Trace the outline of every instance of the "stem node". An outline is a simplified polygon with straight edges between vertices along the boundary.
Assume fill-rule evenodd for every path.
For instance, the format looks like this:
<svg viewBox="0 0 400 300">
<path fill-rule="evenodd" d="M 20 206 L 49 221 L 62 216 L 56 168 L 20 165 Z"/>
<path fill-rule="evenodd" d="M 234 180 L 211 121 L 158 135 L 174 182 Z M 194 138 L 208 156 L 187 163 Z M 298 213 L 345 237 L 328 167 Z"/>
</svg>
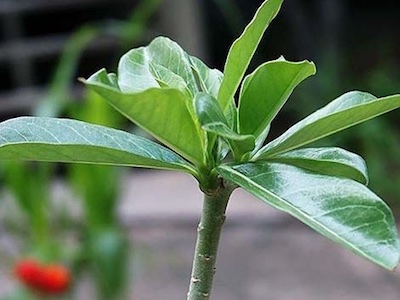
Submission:
<svg viewBox="0 0 400 300">
<path fill-rule="evenodd" d="M 197 278 L 193 277 L 191 277 L 191 282 L 194 283 L 200 282 L 201 280 Z"/>
</svg>

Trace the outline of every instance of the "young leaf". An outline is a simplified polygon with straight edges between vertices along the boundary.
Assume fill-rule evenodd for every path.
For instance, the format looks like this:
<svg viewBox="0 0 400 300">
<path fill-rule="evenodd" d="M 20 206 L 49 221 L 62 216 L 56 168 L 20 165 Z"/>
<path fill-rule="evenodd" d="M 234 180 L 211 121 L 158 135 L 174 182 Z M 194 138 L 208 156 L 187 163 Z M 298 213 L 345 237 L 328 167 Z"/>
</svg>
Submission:
<svg viewBox="0 0 400 300">
<path fill-rule="evenodd" d="M 203 126 L 207 124 L 214 123 L 218 123 L 216 122 L 222 123 L 228 126 L 228 121 L 227 121 L 223 112 L 217 100 L 211 95 L 207 93 L 201 92 L 195 95 L 194 102 L 195 111 L 201 125 Z"/>
<path fill-rule="evenodd" d="M 207 131 L 218 135 L 226 139 L 232 150 L 234 156 L 237 160 L 241 159 L 243 155 L 253 150 L 255 146 L 255 140 L 254 136 L 250 135 L 240 135 L 232 131 L 226 124 L 219 122 L 210 123 L 203 126 L 202 128 Z"/>
<path fill-rule="evenodd" d="M 146 47 L 141 47 L 130 51 L 121 57 L 118 68 L 118 84 L 122 92 L 127 93 L 137 93 L 153 87 L 160 87 L 163 83 L 168 87 L 177 88 L 183 92 L 187 89 L 192 95 L 196 94 L 198 90 L 195 78 L 193 74 L 188 56 L 178 44 L 165 37 L 157 37 Z"/>
<path fill-rule="evenodd" d="M 315 74 L 315 65 L 309 61 L 295 62 L 289 62 L 282 59 L 268 62 L 259 67 L 251 74 L 246 77 L 243 83 L 240 95 L 238 112 L 239 122 L 239 133 L 244 134 L 251 134 L 258 137 L 271 122 L 285 103 L 296 86 L 308 77 Z"/>
<path fill-rule="evenodd" d="M 394 95 L 381 98 L 377 98 L 370 94 L 362 92 L 353 91 L 345 94 L 336 99 L 321 109 L 310 115 L 290 128 L 283 134 L 260 149 L 260 151 L 254 155 L 253 160 L 262 159 L 298 148 L 332 134 L 375 117 L 400 107 L 400 95 Z"/>
<path fill-rule="evenodd" d="M 192 98 L 192 96 L 190 92 L 184 79 L 174 73 L 170 70 L 160 65 L 150 63 L 150 65 L 154 77 L 162 89 L 163 88 L 173 88 L 177 89 L 187 96 L 188 98 Z"/>
<path fill-rule="evenodd" d="M 230 102 L 226 111 L 225 112 L 226 118 L 228 122 L 229 127 L 236 132 L 238 131 L 237 128 L 237 114 L 238 114 L 236 105 L 234 102 Z"/>
<path fill-rule="evenodd" d="M 387 269 L 395 268 L 399 260 L 399 242 L 396 227 L 393 216 L 390 210 L 380 198 L 363 185 L 349 179 L 314 174 L 296 167 L 276 163 L 258 162 L 232 166 L 221 166 L 217 169 L 225 179 L 237 184 L 252 194 L 276 208 L 290 214 L 325 236 L 358 254 Z"/>
<path fill-rule="evenodd" d="M 178 170 L 191 172 L 192 167 L 175 153 L 160 145 L 141 137 L 122 131 L 78 121 L 65 119 L 33 117 L 22 117 L 0 122 L 0 159 L 15 159 L 41 161 L 98 164 L 130 166 Z"/>
<path fill-rule="evenodd" d="M 119 84 L 122 90 L 126 92 L 135 93 L 143 91 L 147 89 L 152 88 L 160 87 L 160 85 L 155 77 L 152 72 L 150 65 L 150 58 L 147 54 L 144 47 L 136 49 L 130 51 L 121 58 L 119 65 L 118 71 L 123 74 L 117 80 L 116 84 L 120 89 Z"/>
<path fill-rule="evenodd" d="M 234 156 L 240 158 L 244 154 L 253 150 L 255 146 L 255 138 L 251 135 L 239 135 L 230 128 L 217 100 L 209 94 L 203 93 L 198 93 L 194 100 L 195 110 L 203 129 L 210 132 L 225 138 L 230 145 L 234 153 Z"/>
<path fill-rule="evenodd" d="M 85 82 L 88 86 L 104 98 L 115 108 L 122 114 L 155 137 L 157 139 L 177 152 L 190 161 L 198 164 L 202 163 L 204 158 L 203 151 L 203 139 L 201 135 L 199 126 L 193 118 L 189 108 L 188 98 L 177 89 L 163 88 L 165 89 L 155 88 L 148 89 L 139 93 L 124 93 L 116 88 L 111 86 L 107 80 L 107 76 L 106 71 L 102 70 L 92 76 Z"/>
<path fill-rule="evenodd" d="M 242 34 L 232 45 L 228 54 L 224 69 L 224 76 L 218 96 L 218 100 L 223 110 L 227 109 L 229 103 L 235 94 L 260 41 L 265 31 L 278 12 L 283 1 L 284 0 L 267 0 L 260 6 L 251 22 L 247 26 Z"/>
<path fill-rule="evenodd" d="M 340 177 L 344 177 L 355 180 L 363 184 L 367 184 L 368 182 L 367 166 L 363 158 L 358 155 L 337 147 L 329 147 L 324 148 L 307 148 L 295 150 L 274 156 L 271 160 L 275 162 L 279 162 L 310 170 L 317 173 L 322 174 Z"/>
<path fill-rule="evenodd" d="M 221 83 L 223 79 L 223 73 L 216 69 L 211 69 L 207 66 L 199 59 L 193 56 L 189 56 L 190 62 L 192 67 L 199 86 L 201 91 L 211 95 L 215 98 L 217 98 Z"/>
</svg>

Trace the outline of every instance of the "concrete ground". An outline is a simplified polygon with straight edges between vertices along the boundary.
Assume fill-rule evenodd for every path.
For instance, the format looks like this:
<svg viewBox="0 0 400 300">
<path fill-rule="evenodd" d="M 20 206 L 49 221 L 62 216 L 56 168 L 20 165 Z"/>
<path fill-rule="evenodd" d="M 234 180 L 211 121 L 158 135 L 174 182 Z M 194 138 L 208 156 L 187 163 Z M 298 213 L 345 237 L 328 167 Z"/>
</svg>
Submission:
<svg viewBox="0 0 400 300">
<path fill-rule="evenodd" d="M 293 218 L 277 211 L 242 191 L 236 190 L 227 211 L 228 218 L 223 231 L 212 298 L 216 300 L 342 300 L 400 300 L 400 271 L 390 272 L 382 269 L 344 249 L 316 233 Z M 201 205 L 201 196 L 193 179 L 183 174 L 168 172 L 141 172 L 128 177 L 124 185 L 124 195 L 120 213 L 125 223 L 130 225 L 134 249 L 136 252 L 134 264 L 135 279 L 132 286 L 132 299 L 138 300 L 171 299 L 185 299 L 195 239 L 195 228 L 198 221 Z"/>
</svg>

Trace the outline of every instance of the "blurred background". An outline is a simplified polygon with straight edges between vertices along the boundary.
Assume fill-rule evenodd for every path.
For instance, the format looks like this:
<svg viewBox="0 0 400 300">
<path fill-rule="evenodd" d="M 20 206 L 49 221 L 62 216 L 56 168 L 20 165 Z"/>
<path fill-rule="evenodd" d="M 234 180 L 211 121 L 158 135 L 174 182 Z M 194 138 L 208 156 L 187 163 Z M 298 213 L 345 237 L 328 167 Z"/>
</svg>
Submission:
<svg viewBox="0 0 400 300">
<path fill-rule="evenodd" d="M 0 207 L 0 299 L 43 299 L 44 295 L 36 295 L 20 285 L 13 271 L 14 265 L 28 256 L 45 264 L 61 264 L 71 271 L 71 288 L 54 299 L 184 299 L 190 274 L 196 227 L 200 213 L 201 196 L 193 179 L 177 173 L 98 166 L 6 162 L 0 165 L 1 186 Z M 116 71 L 118 58 L 129 49 L 147 44 L 157 35 L 166 35 L 176 41 L 188 52 L 199 57 L 210 66 L 222 70 L 229 46 L 240 34 L 262 1 L 256 0 L 63 0 L 0 0 L 0 119 L 28 115 L 75 118 L 143 134 L 116 113 L 94 94 L 84 89 L 76 78 L 89 76 L 100 68 Z M 228 209 L 228 219 L 222 238 L 214 294 L 215 299 L 328 299 L 400 299 L 400 275 L 383 271 L 326 240 L 295 220 L 267 207 L 243 192 L 236 191 Z M 263 62 L 284 55 L 287 60 L 313 60 L 317 66 L 317 75 L 303 83 L 294 93 L 274 123 L 271 139 L 302 118 L 349 90 L 366 90 L 379 97 L 400 92 L 400 2 L 392 0 L 373 1 L 349 0 L 286 0 L 280 13 L 268 30 L 250 67 L 250 71 Z M 400 139 L 399 110 L 321 141 L 319 145 L 336 145 L 361 154 L 367 162 L 370 174 L 370 187 L 389 204 L 396 214 L 400 215 Z"/>
</svg>

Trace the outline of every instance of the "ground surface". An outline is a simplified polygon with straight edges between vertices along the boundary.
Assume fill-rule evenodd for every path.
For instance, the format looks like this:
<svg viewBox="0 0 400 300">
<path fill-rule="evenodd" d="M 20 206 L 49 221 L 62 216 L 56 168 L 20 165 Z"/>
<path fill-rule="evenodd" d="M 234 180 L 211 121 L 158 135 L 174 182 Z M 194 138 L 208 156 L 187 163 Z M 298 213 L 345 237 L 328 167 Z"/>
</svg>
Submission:
<svg viewBox="0 0 400 300">
<path fill-rule="evenodd" d="M 218 260 L 215 287 L 212 294 L 215 300 L 362 300 L 400 300 L 400 272 L 391 273 L 375 266 L 314 232 L 292 218 L 280 213 L 241 191 L 236 191 L 228 209 L 228 218 L 222 237 Z M 196 182 L 187 176 L 173 173 L 164 173 L 146 172 L 126 181 L 125 186 L 124 205 L 121 206 L 121 214 L 126 222 L 131 222 L 131 234 L 137 253 L 135 262 L 136 270 L 131 299 L 140 300 L 169 299 L 185 299 L 195 238 L 195 229 L 201 204 L 201 196 L 197 190 Z"/>
<path fill-rule="evenodd" d="M 400 271 L 388 272 L 351 253 L 316 233 L 291 217 L 277 211 L 242 191 L 236 190 L 227 211 L 228 218 L 223 231 L 218 260 L 215 284 L 212 294 L 212 300 L 400 300 Z M 143 171 L 130 174 L 124 179 L 122 200 L 119 213 L 124 224 L 128 229 L 132 242 L 134 256 L 132 264 L 133 280 L 131 295 L 125 300 L 184 300 L 190 275 L 195 236 L 195 230 L 199 217 L 202 197 L 197 188 L 196 182 L 190 177 L 179 173 Z M 15 282 L 9 271 L 0 272 L 0 297 L 13 289 Z M 84 283 L 72 300 L 97 300 Z M 61 188 L 62 197 L 67 197 Z M 0 270 L 9 268 L 3 265 Z"/>
</svg>

